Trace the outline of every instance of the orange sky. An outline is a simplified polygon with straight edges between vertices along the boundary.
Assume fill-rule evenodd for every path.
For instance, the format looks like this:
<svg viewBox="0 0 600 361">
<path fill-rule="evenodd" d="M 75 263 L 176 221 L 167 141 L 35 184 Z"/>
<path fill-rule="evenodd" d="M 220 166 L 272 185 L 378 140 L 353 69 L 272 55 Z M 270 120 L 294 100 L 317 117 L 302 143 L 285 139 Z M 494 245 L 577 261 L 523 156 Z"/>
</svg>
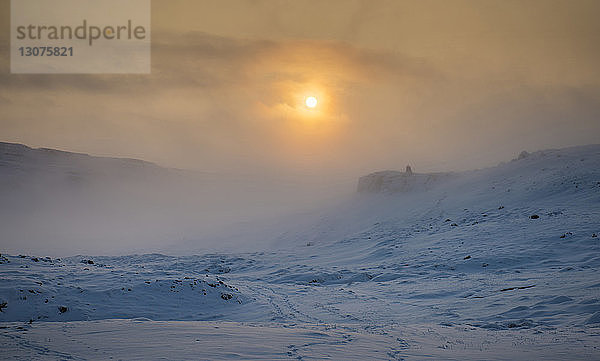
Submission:
<svg viewBox="0 0 600 361">
<path fill-rule="evenodd" d="M 599 142 L 600 128 L 600 29 L 598 1 L 273 1 L 204 1 L 168 0 L 152 2 L 152 75 L 10 75 L 8 61 L 9 1 L 0 1 L 2 32 L 0 36 L 0 140 L 102 155 L 136 157 L 171 166 L 217 171 L 328 174 L 348 178 L 379 169 L 401 169 L 410 162 L 416 171 L 460 169 L 489 165 L 509 159 L 520 151 Z M 302 104 L 308 94 L 319 97 L 318 108 L 311 112 Z"/>
</svg>

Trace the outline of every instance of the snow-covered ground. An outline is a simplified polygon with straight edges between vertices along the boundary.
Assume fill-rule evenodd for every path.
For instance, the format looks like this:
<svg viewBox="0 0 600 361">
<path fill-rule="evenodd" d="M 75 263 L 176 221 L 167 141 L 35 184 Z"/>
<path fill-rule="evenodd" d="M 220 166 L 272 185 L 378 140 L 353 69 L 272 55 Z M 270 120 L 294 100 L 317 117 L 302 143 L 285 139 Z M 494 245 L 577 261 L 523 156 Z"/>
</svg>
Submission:
<svg viewBox="0 0 600 361">
<path fill-rule="evenodd" d="M 415 325 L 389 326 L 384 330 L 365 329 L 361 326 L 299 324 L 254 324 L 220 321 L 152 321 L 144 319 L 114 320 L 35 323 L 31 325 L 5 324 L 0 331 L 3 357 L 7 359 L 44 360 L 221 360 L 411 360 L 543 360 L 598 359 L 597 330 L 561 329 L 539 331 L 527 329 L 489 331 L 468 326 L 462 327 L 451 327 L 435 325 Z"/>
<path fill-rule="evenodd" d="M 252 253 L 218 253 L 176 257 L 157 254 L 122 256 L 78 256 L 59 259 L 32 255 L 2 255 L 0 262 L 0 339 L 4 355 L 20 359 L 261 359 L 499 359 L 600 359 L 600 145 L 541 151 L 492 168 L 452 174 L 426 187 L 387 187 L 380 193 L 361 193 L 336 206 L 278 224 L 288 230 L 271 242 L 275 246 Z"/>
</svg>

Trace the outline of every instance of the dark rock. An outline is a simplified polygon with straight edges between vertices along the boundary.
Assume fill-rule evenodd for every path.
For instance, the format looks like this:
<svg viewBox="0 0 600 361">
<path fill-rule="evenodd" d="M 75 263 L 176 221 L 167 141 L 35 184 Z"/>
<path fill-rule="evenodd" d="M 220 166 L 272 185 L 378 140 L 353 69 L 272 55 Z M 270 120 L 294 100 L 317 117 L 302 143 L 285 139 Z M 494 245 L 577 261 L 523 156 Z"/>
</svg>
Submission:
<svg viewBox="0 0 600 361">
<path fill-rule="evenodd" d="M 527 289 L 530 288 L 535 287 L 535 285 L 529 285 L 527 286 L 523 286 L 513 287 L 505 288 L 500 290 L 501 292 L 515 290 Z"/>
<path fill-rule="evenodd" d="M 431 173 L 423 174 L 413 173 L 411 169 L 410 172 L 386 171 L 375 172 L 359 178 L 357 189 L 358 193 L 401 193 L 419 190 L 426 190 L 454 176 L 452 173 Z"/>
<path fill-rule="evenodd" d="M 0 304 L 0 312 L 3 312 L 3 309 L 7 307 L 7 302 L 3 302 L 1 303 Z"/>
<path fill-rule="evenodd" d="M 528 218 L 533 219 L 538 219 L 539 217 L 539 215 L 535 214 L 532 215 Z"/>
<path fill-rule="evenodd" d="M 518 157 L 517 160 L 521 160 L 526 158 L 530 156 L 530 153 L 524 150 L 524 151 L 521 152 Z"/>
<path fill-rule="evenodd" d="M 68 311 L 68 307 L 62 306 L 58 306 L 58 309 L 61 314 L 62 314 Z"/>
<path fill-rule="evenodd" d="M 233 296 L 233 295 L 226 293 L 221 293 L 220 297 L 224 300 L 230 300 Z"/>
<path fill-rule="evenodd" d="M 471 258 L 471 256 L 469 255 L 465 257 L 462 259 L 467 260 Z"/>
</svg>

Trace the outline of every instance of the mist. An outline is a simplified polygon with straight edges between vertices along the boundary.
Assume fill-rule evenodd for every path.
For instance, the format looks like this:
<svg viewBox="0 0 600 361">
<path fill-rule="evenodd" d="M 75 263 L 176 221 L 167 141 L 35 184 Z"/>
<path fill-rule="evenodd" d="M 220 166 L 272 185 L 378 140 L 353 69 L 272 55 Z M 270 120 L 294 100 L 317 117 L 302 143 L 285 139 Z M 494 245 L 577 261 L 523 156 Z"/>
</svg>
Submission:
<svg viewBox="0 0 600 361">
<path fill-rule="evenodd" d="M 220 5 L 182 1 L 153 1 L 152 73 L 148 75 L 97 75 L 9 74 L 9 1 L 1 1 L 2 30 L 0 40 L 0 141 L 102 156 L 142 159 L 167 170 L 168 175 L 123 179 L 120 169 L 98 177 L 95 161 L 90 176 L 48 175 L 48 169 L 10 180 L 21 192 L 3 188 L 5 223 L 20 226 L 3 228 L 5 246 L 34 250 L 37 245 L 50 253 L 60 243 L 70 253 L 164 250 L 175 241 L 209 245 L 226 236 L 216 234 L 241 222 L 301 211 L 343 195 L 352 195 L 358 177 L 377 170 L 402 169 L 409 163 L 416 172 L 458 171 L 492 166 L 526 151 L 595 143 L 600 132 L 600 49 L 598 42 L 597 2 L 527 2 L 454 2 L 337 2 L 229 2 Z M 319 98 L 319 107 L 309 112 L 302 100 L 309 95 Z"/>
<path fill-rule="evenodd" d="M 240 174 L 215 174 L 164 168 L 142 161 L 130 159 L 101 158 L 47 149 L 33 149 L 18 145 L 3 143 L 0 148 L 2 159 L 0 183 L 0 236 L 3 252 L 47 254 L 53 256 L 83 254 L 107 255 L 155 252 L 170 254 L 225 250 L 255 250 L 268 247 L 282 229 L 281 221 L 317 208 L 353 193 L 348 185 L 338 184 L 334 189 L 308 183 L 301 180 L 265 178 Z M 274 229 L 265 231 L 267 225 Z"/>
</svg>

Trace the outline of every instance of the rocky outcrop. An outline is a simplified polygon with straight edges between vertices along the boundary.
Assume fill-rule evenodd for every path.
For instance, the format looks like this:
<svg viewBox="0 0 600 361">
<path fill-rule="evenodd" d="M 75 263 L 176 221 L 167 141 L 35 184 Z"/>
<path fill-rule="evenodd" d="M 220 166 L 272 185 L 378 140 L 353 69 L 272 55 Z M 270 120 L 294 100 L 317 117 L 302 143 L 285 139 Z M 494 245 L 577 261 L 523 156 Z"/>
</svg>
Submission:
<svg viewBox="0 0 600 361">
<path fill-rule="evenodd" d="M 407 192 L 417 190 L 423 190 L 431 188 L 434 185 L 451 176 L 451 173 L 426 173 L 422 174 L 413 172 L 409 165 L 404 172 L 387 170 L 372 173 L 362 177 L 358 180 L 357 192 L 362 193 L 388 193 Z"/>
</svg>

